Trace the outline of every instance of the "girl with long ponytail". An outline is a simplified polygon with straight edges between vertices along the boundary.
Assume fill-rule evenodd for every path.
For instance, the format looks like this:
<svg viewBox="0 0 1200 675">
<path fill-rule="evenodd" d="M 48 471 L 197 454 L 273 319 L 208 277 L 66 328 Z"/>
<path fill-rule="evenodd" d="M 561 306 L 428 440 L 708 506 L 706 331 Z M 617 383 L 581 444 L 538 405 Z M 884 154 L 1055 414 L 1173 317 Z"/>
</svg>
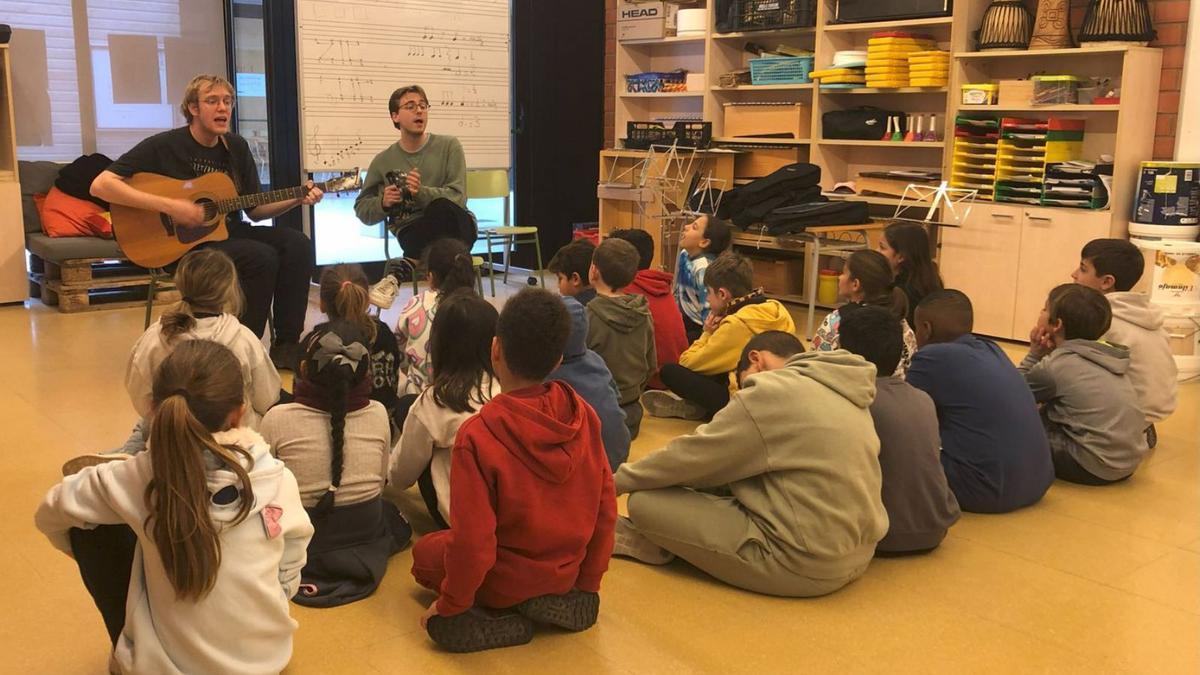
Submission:
<svg viewBox="0 0 1200 675">
<path fill-rule="evenodd" d="M 906 294 L 893 283 L 893 275 L 887 259 L 883 254 L 873 250 L 858 250 L 849 256 L 839 277 L 839 295 L 849 301 L 827 315 L 811 341 L 815 350 L 831 351 L 839 348 L 839 328 L 842 317 L 862 306 L 877 306 L 886 309 L 902 321 L 904 345 L 901 361 L 893 375 L 903 378 L 916 350 L 915 336 L 906 318 L 908 311 Z"/>
<path fill-rule="evenodd" d="M 78 561 L 90 591 L 103 574 L 124 582 L 133 602 L 130 615 L 105 612 L 105 623 L 118 628 L 112 657 L 119 672 L 278 672 L 289 662 L 295 622 L 290 619 L 287 599 L 297 592 L 312 527 L 301 505 L 295 479 L 256 432 L 238 425 L 244 412 L 244 386 L 238 360 L 228 348 L 208 340 L 186 340 L 163 359 L 152 383 L 153 414 L 150 421 L 149 450 L 127 460 L 86 467 L 49 491 L 34 520 L 55 546 L 72 555 L 72 531 L 104 525 L 120 527 L 133 534 L 132 570 L 116 570 L 106 561 Z"/>
<path fill-rule="evenodd" d="M 411 529 L 394 505 L 382 498 L 391 444 L 391 423 L 384 405 L 369 398 L 372 384 L 369 339 L 360 323 L 341 319 L 318 325 L 300 341 L 303 354 L 294 384 L 295 401 L 272 408 L 263 419 L 261 432 L 276 454 L 296 476 L 303 506 L 307 510 L 316 530 L 296 603 L 308 606 L 325 607 L 345 604 L 371 595 L 382 580 L 390 556 L 404 547 L 411 537 Z"/>
</svg>

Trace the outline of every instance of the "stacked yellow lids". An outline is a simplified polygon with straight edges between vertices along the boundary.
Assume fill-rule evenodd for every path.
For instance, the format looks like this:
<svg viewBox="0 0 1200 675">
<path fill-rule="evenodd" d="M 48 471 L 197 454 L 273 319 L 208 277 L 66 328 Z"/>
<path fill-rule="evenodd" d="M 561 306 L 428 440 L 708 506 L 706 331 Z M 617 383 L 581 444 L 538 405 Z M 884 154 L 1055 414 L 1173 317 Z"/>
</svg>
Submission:
<svg viewBox="0 0 1200 675">
<path fill-rule="evenodd" d="M 822 85 L 837 84 L 853 84 L 862 85 L 866 82 L 863 67 L 846 67 L 844 68 L 833 67 L 825 69 L 810 72 L 810 78 L 819 80 Z"/>
<path fill-rule="evenodd" d="M 901 32 L 882 32 L 873 34 L 868 40 L 867 59 L 865 72 L 866 86 L 874 88 L 900 88 L 910 86 L 911 76 L 909 58 L 910 54 L 936 49 L 936 42 L 927 36 Z"/>
<path fill-rule="evenodd" d="M 946 87 L 948 83 L 949 61 L 949 52 L 938 50 L 911 52 L 908 57 L 909 69 L 909 86 L 916 87 Z"/>
</svg>

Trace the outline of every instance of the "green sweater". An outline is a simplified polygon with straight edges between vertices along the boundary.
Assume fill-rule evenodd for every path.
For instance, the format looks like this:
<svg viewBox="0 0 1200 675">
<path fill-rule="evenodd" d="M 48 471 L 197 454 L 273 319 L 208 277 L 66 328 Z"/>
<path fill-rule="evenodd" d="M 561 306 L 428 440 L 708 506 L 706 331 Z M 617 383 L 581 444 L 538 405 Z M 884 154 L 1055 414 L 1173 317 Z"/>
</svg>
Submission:
<svg viewBox="0 0 1200 675">
<path fill-rule="evenodd" d="M 639 461 L 622 465 L 615 474 L 617 494 L 675 486 L 707 491 L 728 489 L 760 531 L 752 535 L 766 543 L 781 563 L 798 575 L 832 579 L 846 575 L 871 560 L 876 544 L 888 530 L 888 518 L 881 499 L 881 469 L 878 461 L 879 445 L 869 409 L 875 395 L 875 367 L 843 349 L 830 352 L 810 352 L 793 356 L 783 368 L 752 375 L 712 421 Z"/>
<path fill-rule="evenodd" d="M 446 198 L 462 207 L 466 208 L 466 160 L 461 144 L 456 137 L 430 133 L 426 143 L 418 152 L 410 153 L 401 148 L 399 142 L 390 145 L 373 159 L 369 167 L 363 187 L 354 204 L 356 216 L 365 224 L 373 224 L 385 220 L 386 213 L 382 205 L 382 192 L 386 185 L 385 174 L 390 171 L 407 172 L 415 168 L 420 172 L 421 187 L 415 197 L 418 212 L 422 210 L 435 199 Z"/>
</svg>

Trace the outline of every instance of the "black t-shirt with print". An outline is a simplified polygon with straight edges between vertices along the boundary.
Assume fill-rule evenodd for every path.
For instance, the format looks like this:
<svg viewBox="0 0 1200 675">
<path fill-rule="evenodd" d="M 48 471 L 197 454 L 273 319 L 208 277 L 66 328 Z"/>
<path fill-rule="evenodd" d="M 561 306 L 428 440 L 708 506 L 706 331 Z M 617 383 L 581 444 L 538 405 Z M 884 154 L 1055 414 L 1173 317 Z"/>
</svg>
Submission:
<svg viewBox="0 0 1200 675">
<path fill-rule="evenodd" d="M 261 192 L 257 169 L 246 140 L 233 132 L 224 135 L 229 147 L 219 141 L 214 147 L 205 147 L 196 141 L 187 126 L 157 133 L 145 139 L 120 157 L 108 167 L 109 171 L 126 178 L 140 172 L 150 172 L 181 180 L 192 179 L 211 172 L 223 172 L 231 177 L 240 195 Z M 240 222 L 240 214 L 231 214 L 230 220 Z"/>
</svg>

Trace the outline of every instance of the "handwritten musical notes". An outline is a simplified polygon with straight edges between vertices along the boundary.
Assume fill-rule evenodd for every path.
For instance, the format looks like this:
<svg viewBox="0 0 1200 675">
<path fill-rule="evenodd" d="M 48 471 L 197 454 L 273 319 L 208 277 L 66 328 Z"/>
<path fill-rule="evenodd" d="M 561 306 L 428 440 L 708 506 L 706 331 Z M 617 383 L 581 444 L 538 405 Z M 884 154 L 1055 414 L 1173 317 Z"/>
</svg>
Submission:
<svg viewBox="0 0 1200 675">
<path fill-rule="evenodd" d="M 430 132 L 458 136 L 470 167 L 507 167 L 510 163 L 509 0 L 298 0 L 298 41 L 301 70 L 301 107 L 306 169 L 345 169 L 357 165 L 367 166 L 375 154 L 397 139 L 386 105 L 394 89 L 413 82 L 425 86 L 431 105 L 428 120 Z"/>
</svg>

